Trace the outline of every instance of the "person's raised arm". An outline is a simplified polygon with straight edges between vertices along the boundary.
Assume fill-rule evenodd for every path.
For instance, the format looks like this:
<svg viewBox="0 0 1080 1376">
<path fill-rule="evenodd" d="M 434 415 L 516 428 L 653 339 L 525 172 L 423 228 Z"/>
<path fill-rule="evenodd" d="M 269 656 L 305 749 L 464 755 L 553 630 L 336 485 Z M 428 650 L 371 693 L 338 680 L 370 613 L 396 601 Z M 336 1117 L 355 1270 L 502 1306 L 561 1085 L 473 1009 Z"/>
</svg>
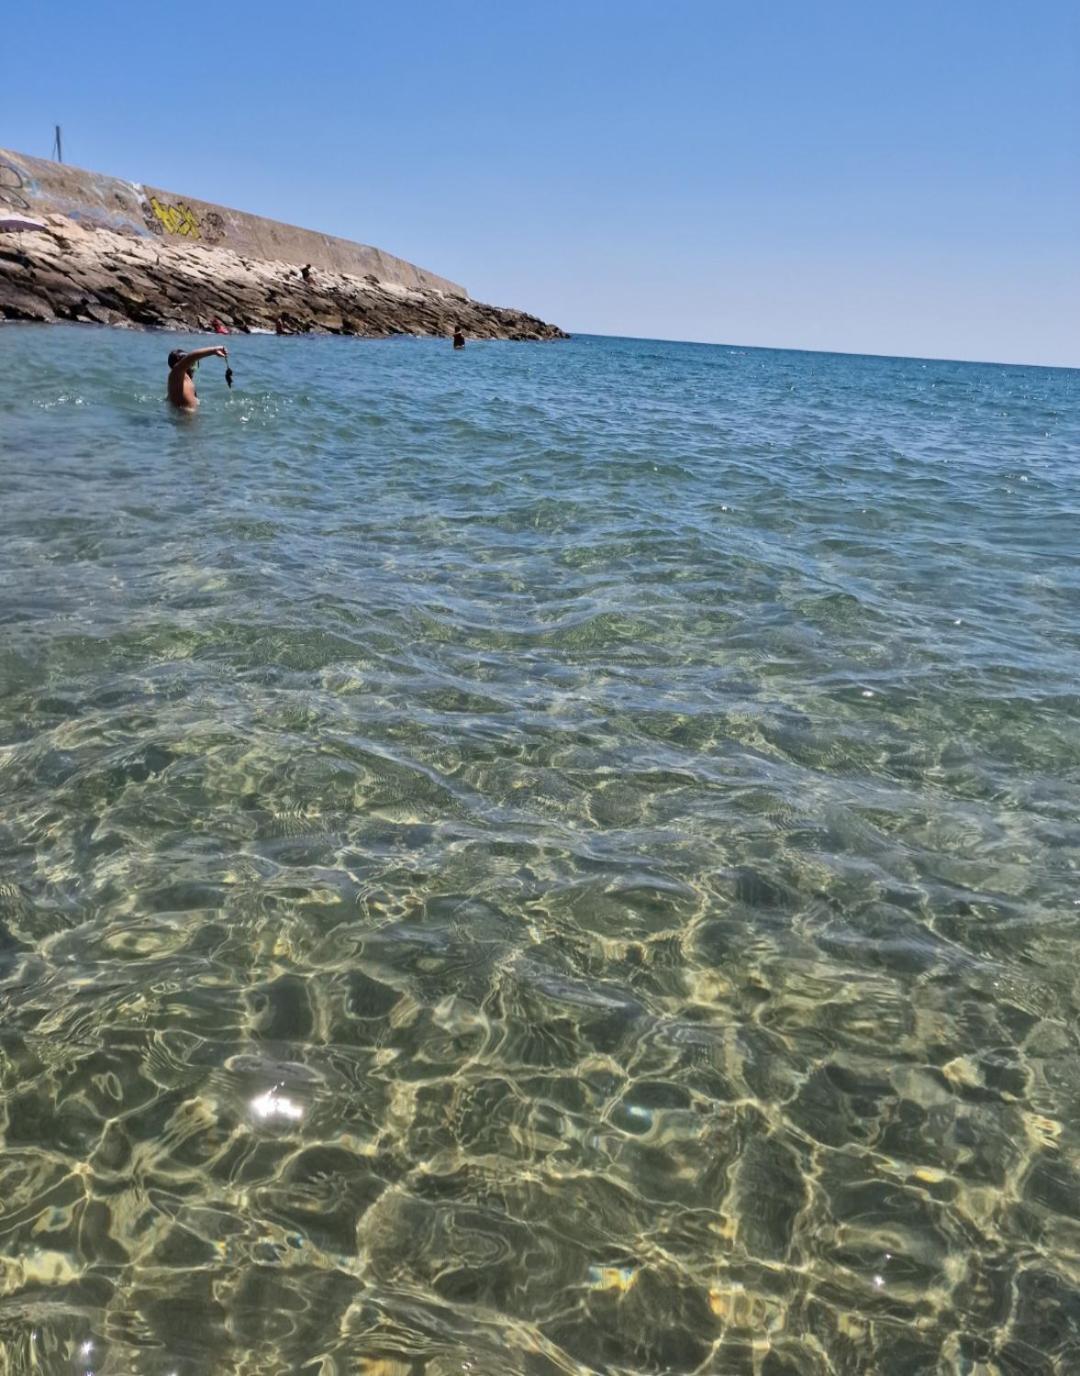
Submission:
<svg viewBox="0 0 1080 1376">
<path fill-rule="evenodd" d="M 218 346 L 199 349 L 186 353 L 177 362 L 171 371 L 185 370 L 198 361 L 213 356 L 217 356 L 228 359 L 228 350 L 224 347 Z"/>
</svg>

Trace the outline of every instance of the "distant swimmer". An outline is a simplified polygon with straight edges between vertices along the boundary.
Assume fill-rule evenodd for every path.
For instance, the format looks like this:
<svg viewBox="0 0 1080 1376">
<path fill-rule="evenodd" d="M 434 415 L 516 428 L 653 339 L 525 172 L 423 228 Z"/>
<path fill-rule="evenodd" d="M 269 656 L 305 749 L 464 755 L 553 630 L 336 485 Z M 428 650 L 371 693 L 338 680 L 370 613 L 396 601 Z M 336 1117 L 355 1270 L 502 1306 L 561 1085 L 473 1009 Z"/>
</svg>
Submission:
<svg viewBox="0 0 1080 1376">
<path fill-rule="evenodd" d="M 456 349 L 464 348 L 466 340 L 460 325 L 454 327 L 453 340 L 453 347 Z"/>
<path fill-rule="evenodd" d="M 223 346 L 198 349 L 190 352 L 174 349 L 168 356 L 169 373 L 167 387 L 168 400 L 172 406 L 184 410 L 193 410 L 199 405 L 194 382 L 194 370 L 200 360 L 215 356 L 228 359 L 228 350 Z"/>
</svg>

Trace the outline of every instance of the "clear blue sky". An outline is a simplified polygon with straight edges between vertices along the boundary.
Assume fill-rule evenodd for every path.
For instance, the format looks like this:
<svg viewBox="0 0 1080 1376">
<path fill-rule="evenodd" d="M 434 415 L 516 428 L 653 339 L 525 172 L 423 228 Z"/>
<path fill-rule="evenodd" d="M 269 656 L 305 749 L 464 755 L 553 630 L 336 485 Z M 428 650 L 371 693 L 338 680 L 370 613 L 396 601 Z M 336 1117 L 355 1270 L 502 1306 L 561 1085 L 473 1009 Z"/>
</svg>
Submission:
<svg viewBox="0 0 1080 1376">
<path fill-rule="evenodd" d="M 65 160 L 376 244 L 465 283 L 476 297 L 532 310 L 577 331 L 812 348 L 1080 365 L 1080 4 L 1075 0 L 447 0 L 172 3 L 43 3 L 6 7 L 0 144 L 47 157 L 55 120 L 65 127 Z"/>
</svg>

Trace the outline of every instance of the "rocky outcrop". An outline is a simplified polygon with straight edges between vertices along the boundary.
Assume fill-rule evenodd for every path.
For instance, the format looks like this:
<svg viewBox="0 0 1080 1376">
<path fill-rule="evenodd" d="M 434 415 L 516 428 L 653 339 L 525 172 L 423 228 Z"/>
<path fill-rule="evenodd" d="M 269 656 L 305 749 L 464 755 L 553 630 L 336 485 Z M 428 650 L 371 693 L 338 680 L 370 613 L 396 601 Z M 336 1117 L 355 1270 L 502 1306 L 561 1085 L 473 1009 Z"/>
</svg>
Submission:
<svg viewBox="0 0 1080 1376">
<path fill-rule="evenodd" d="M 0 319 L 44 321 L 60 320 L 190 331 L 208 328 L 215 317 L 232 331 L 275 330 L 279 324 L 288 333 L 329 333 L 382 337 L 394 334 L 447 335 L 457 324 L 469 337 L 538 340 L 567 337 L 556 327 L 516 310 L 491 306 L 439 291 L 410 288 L 369 275 L 362 278 L 313 269 L 308 280 L 294 264 L 246 258 L 226 248 L 168 243 L 98 228 L 86 229 L 61 215 L 48 215 L 41 230 L 0 232 Z"/>
</svg>

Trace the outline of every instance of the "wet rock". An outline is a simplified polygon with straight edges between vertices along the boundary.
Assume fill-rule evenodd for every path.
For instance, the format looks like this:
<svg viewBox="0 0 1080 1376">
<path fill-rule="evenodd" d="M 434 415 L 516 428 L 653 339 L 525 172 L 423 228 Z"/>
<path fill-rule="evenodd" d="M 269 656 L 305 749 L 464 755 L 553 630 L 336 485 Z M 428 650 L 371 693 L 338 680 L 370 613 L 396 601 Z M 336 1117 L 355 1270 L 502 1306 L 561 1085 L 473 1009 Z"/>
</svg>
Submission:
<svg viewBox="0 0 1080 1376">
<path fill-rule="evenodd" d="M 3 304 L 1 308 L 6 319 L 45 322 L 54 321 L 57 317 L 52 305 L 46 295 L 33 289 L 33 284 L 19 285 L 14 282 L 5 286 L 2 295 Z"/>
</svg>

